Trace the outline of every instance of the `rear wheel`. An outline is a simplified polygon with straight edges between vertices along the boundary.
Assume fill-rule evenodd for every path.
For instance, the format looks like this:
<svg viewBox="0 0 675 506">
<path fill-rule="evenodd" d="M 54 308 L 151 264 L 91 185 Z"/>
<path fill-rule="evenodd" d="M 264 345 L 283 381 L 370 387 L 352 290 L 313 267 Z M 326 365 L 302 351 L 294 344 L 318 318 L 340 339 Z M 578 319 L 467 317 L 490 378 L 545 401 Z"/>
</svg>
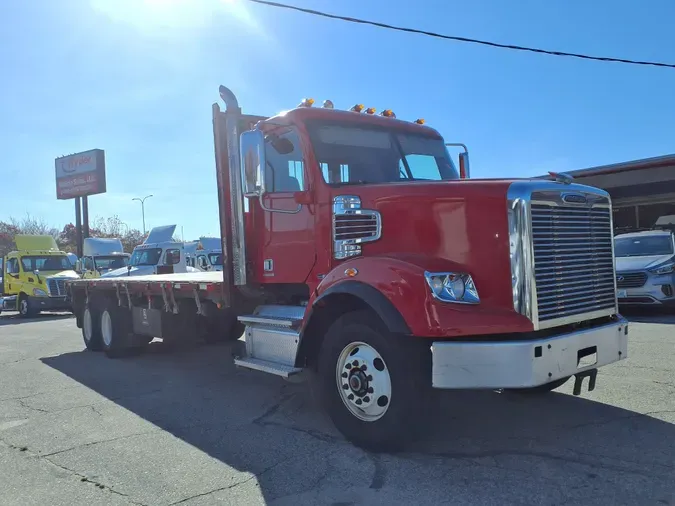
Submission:
<svg viewBox="0 0 675 506">
<path fill-rule="evenodd" d="M 130 324 L 129 319 L 125 318 L 124 309 L 119 307 L 116 303 L 107 302 L 100 316 L 100 327 L 102 346 L 103 350 L 109 358 L 117 358 L 125 356 L 134 350 L 134 337 L 130 331 Z"/>
<path fill-rule="evenodd" d="M 431 388 L 429 348 L 389 332 L 378 317 L 367 311 L 359 311 L 344 315 L 335 321 L 328 331 L 319 354 L 319 374 L 324 405 L 337 429 L 354 444 L 370 451 L 394 451 L 403 448 L 405 443 L 417 437 L 427 421 L 426 413 Z"/>
<path fill-rule="evenodd" d="M 91 309 L 88 305 L 84 310 L 82 318 L 82 329 L 81 329 L 84 342 L 87 349 L 91 351 L 102 351 L 102 339 L 100 321 L 100 313 Z"/>
</svg>

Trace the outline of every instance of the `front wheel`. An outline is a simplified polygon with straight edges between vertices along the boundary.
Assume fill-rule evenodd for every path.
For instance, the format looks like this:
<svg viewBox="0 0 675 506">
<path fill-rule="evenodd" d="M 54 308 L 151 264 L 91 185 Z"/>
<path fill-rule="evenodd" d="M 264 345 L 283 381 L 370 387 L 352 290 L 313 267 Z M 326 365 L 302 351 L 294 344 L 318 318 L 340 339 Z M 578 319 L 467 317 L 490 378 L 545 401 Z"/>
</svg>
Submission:
<svg viewBox="0 0 675 506">
<path fill-rule="evenodd" d="M 21 295 L 18 304 L 18 308 L 21 318 L 31 318 L 35 316 L 36 312 L 32 306 L 27 296 Z"/>
<path fill-rule="evenodd" d="M 404 444 L 418 436 L 424 424 L 429 392 L 431 388 L 430 367 L 430 350 L 416 342 L 390 333 L 378 317 L 367 311 L 359 311 L 344 315 L 335 321 L 327 333 L 319 355 L 319 372 L 323 400 L 327 411 L 336 427 L 346 438 L 356 445 L 370 451 L 394 451 L 403 448 Z"/>
</svg>

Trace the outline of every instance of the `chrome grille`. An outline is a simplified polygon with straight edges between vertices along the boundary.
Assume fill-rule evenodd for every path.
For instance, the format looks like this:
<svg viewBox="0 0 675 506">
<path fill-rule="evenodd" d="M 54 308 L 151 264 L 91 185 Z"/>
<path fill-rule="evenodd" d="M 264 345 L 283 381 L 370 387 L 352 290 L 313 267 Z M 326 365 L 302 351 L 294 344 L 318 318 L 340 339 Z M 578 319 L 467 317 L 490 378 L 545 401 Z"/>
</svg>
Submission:
<svg viewBox="0 0 675 506">
<path fill-rule="evenodd" d="M 643 272 L 617 272 L 616 279 L 617 277 L 617 288 L 636 288 L 644 286 L 647 280 L 647 274 Z"/>
<path fill-rule="evenodd" d="M 356 214 L 348 215 L 335 215 L 335 240 L 360 239 L 374 237 L 378 235 L 378 219 L 376 215 L 362 214 Z"/>
<path fill-rule="evenodd" d="M 361 208 L 361 202 L 359 196 L 335 196 L 333 204 L 333 254 L 335 259 L 341 260 L 361 255 L 361 244 L 378 240 L 381 235 L 381 216 L 379 212 Z"/>
<path fill-rule="evenodd" d="M 531 212 L 531 223 L 537 303 L 538 322 L 544 322 L 562 319 L 569 321 L 579 321 L 583 315 L 605 311 L 611 314 L 616 306 L 613 251 L 612 246 L 611 207 L 606 196 L 592 194 L 583 196 L 584 204 L 566 204 L 562 192 L 532 193 Z"/>
<path fill-rule="evenodd" d="M 47 285 L 49 296 L 65 296 L 66 294 L 65 279 L 47 279 Z"/>
</svg>

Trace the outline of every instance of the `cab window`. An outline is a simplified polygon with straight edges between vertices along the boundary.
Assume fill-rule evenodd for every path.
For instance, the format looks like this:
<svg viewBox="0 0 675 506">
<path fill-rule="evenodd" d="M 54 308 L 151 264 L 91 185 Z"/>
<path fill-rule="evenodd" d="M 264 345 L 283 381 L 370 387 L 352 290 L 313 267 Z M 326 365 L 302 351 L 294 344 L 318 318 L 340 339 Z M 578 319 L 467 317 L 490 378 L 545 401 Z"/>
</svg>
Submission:
<svg viewBox="0 0 675 506">
<path fill-rule="evenodd" d="M 180 249 L 167 249 L 164 256 L 164 265 L 174 265 L 180 262 Z"/>
<path fill-rule="evenodd" d="M 19 274 L 19 264 L 18 259 L 14 258 L 12 258 L 7 261 L 7 273 L 10 274 Z"/>
<path fill-rule="evenodd" d="M 304 165 L 300 139 L 295 129 L 285 129 L 266 136 L 265 149 L 267 165 L 266 170 L 266 188 L 268 192 L 295 192 L 304 190 Z"/>
</svg>

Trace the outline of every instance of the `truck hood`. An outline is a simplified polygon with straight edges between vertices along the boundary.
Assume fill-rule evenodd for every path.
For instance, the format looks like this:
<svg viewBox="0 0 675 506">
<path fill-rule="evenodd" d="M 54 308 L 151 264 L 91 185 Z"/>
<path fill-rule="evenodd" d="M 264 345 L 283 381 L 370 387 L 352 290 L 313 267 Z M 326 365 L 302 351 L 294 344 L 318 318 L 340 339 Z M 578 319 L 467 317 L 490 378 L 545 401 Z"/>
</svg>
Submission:
<svg viewBox="0 0 675 506">
<path fill-rule="evenodd" d="M 53 274 L 49 274 L 45 276 L 40 271 L 41 277 L 48 279 L 56 279 L 54 278 L 63 279 L 79 279 L 80 276 L 73 270 L 66 270 Z"/>
<path fill-rule="evenodd" d="M 616 264 L 616 271 L 621 272 L 645 270 L 656 267 L 673 259 L 673 255 L 652 255 L 648 256 L 617 257 L 615 260 Z"/>
<path fill-rule="evenodd" d="M 111 278 L 127 276 L 133 276 L 152 275 L 154 272 L 154 266 L 146 265 L 139 266 L 134 266 L 129 269 L 125 267 L 109 271 L 101 275 L 102 278 Z"/>
<path fill-rule="evenodd" d="M 102 278 L 112 278 L 128 276 L 139 276 L 150 275 L 154 274 L 154 266 L 140 265 L 142 266 L 133 266 L 130 270 L 126 267 L 113 270 L 101 275 Z M 189 266 L 186 268 L 186 272 L 201 272 L 200 270 Z"/>
<path fill-rule="evenodd" d="M 507 192 L 513 180 L 467 180 L 440 182 L 413 182 L 396 185 L 365 185 L 361 187 L 334 188 L 334 195 L 358 195 L 361 200 L 362 208 L 379 211 L 382 218 L 381 239 L 363 245 L 363 256 L 388 255 L 393 252 L 402 257 L 415 257 L 417 262 L 427 270 L 436 272 L 459 270 L 472 275 L 481 298 L 481 304 L 498 306 L 512 310 L 513 306 L 508 228 L 507 201 Z"/>
</svg>

